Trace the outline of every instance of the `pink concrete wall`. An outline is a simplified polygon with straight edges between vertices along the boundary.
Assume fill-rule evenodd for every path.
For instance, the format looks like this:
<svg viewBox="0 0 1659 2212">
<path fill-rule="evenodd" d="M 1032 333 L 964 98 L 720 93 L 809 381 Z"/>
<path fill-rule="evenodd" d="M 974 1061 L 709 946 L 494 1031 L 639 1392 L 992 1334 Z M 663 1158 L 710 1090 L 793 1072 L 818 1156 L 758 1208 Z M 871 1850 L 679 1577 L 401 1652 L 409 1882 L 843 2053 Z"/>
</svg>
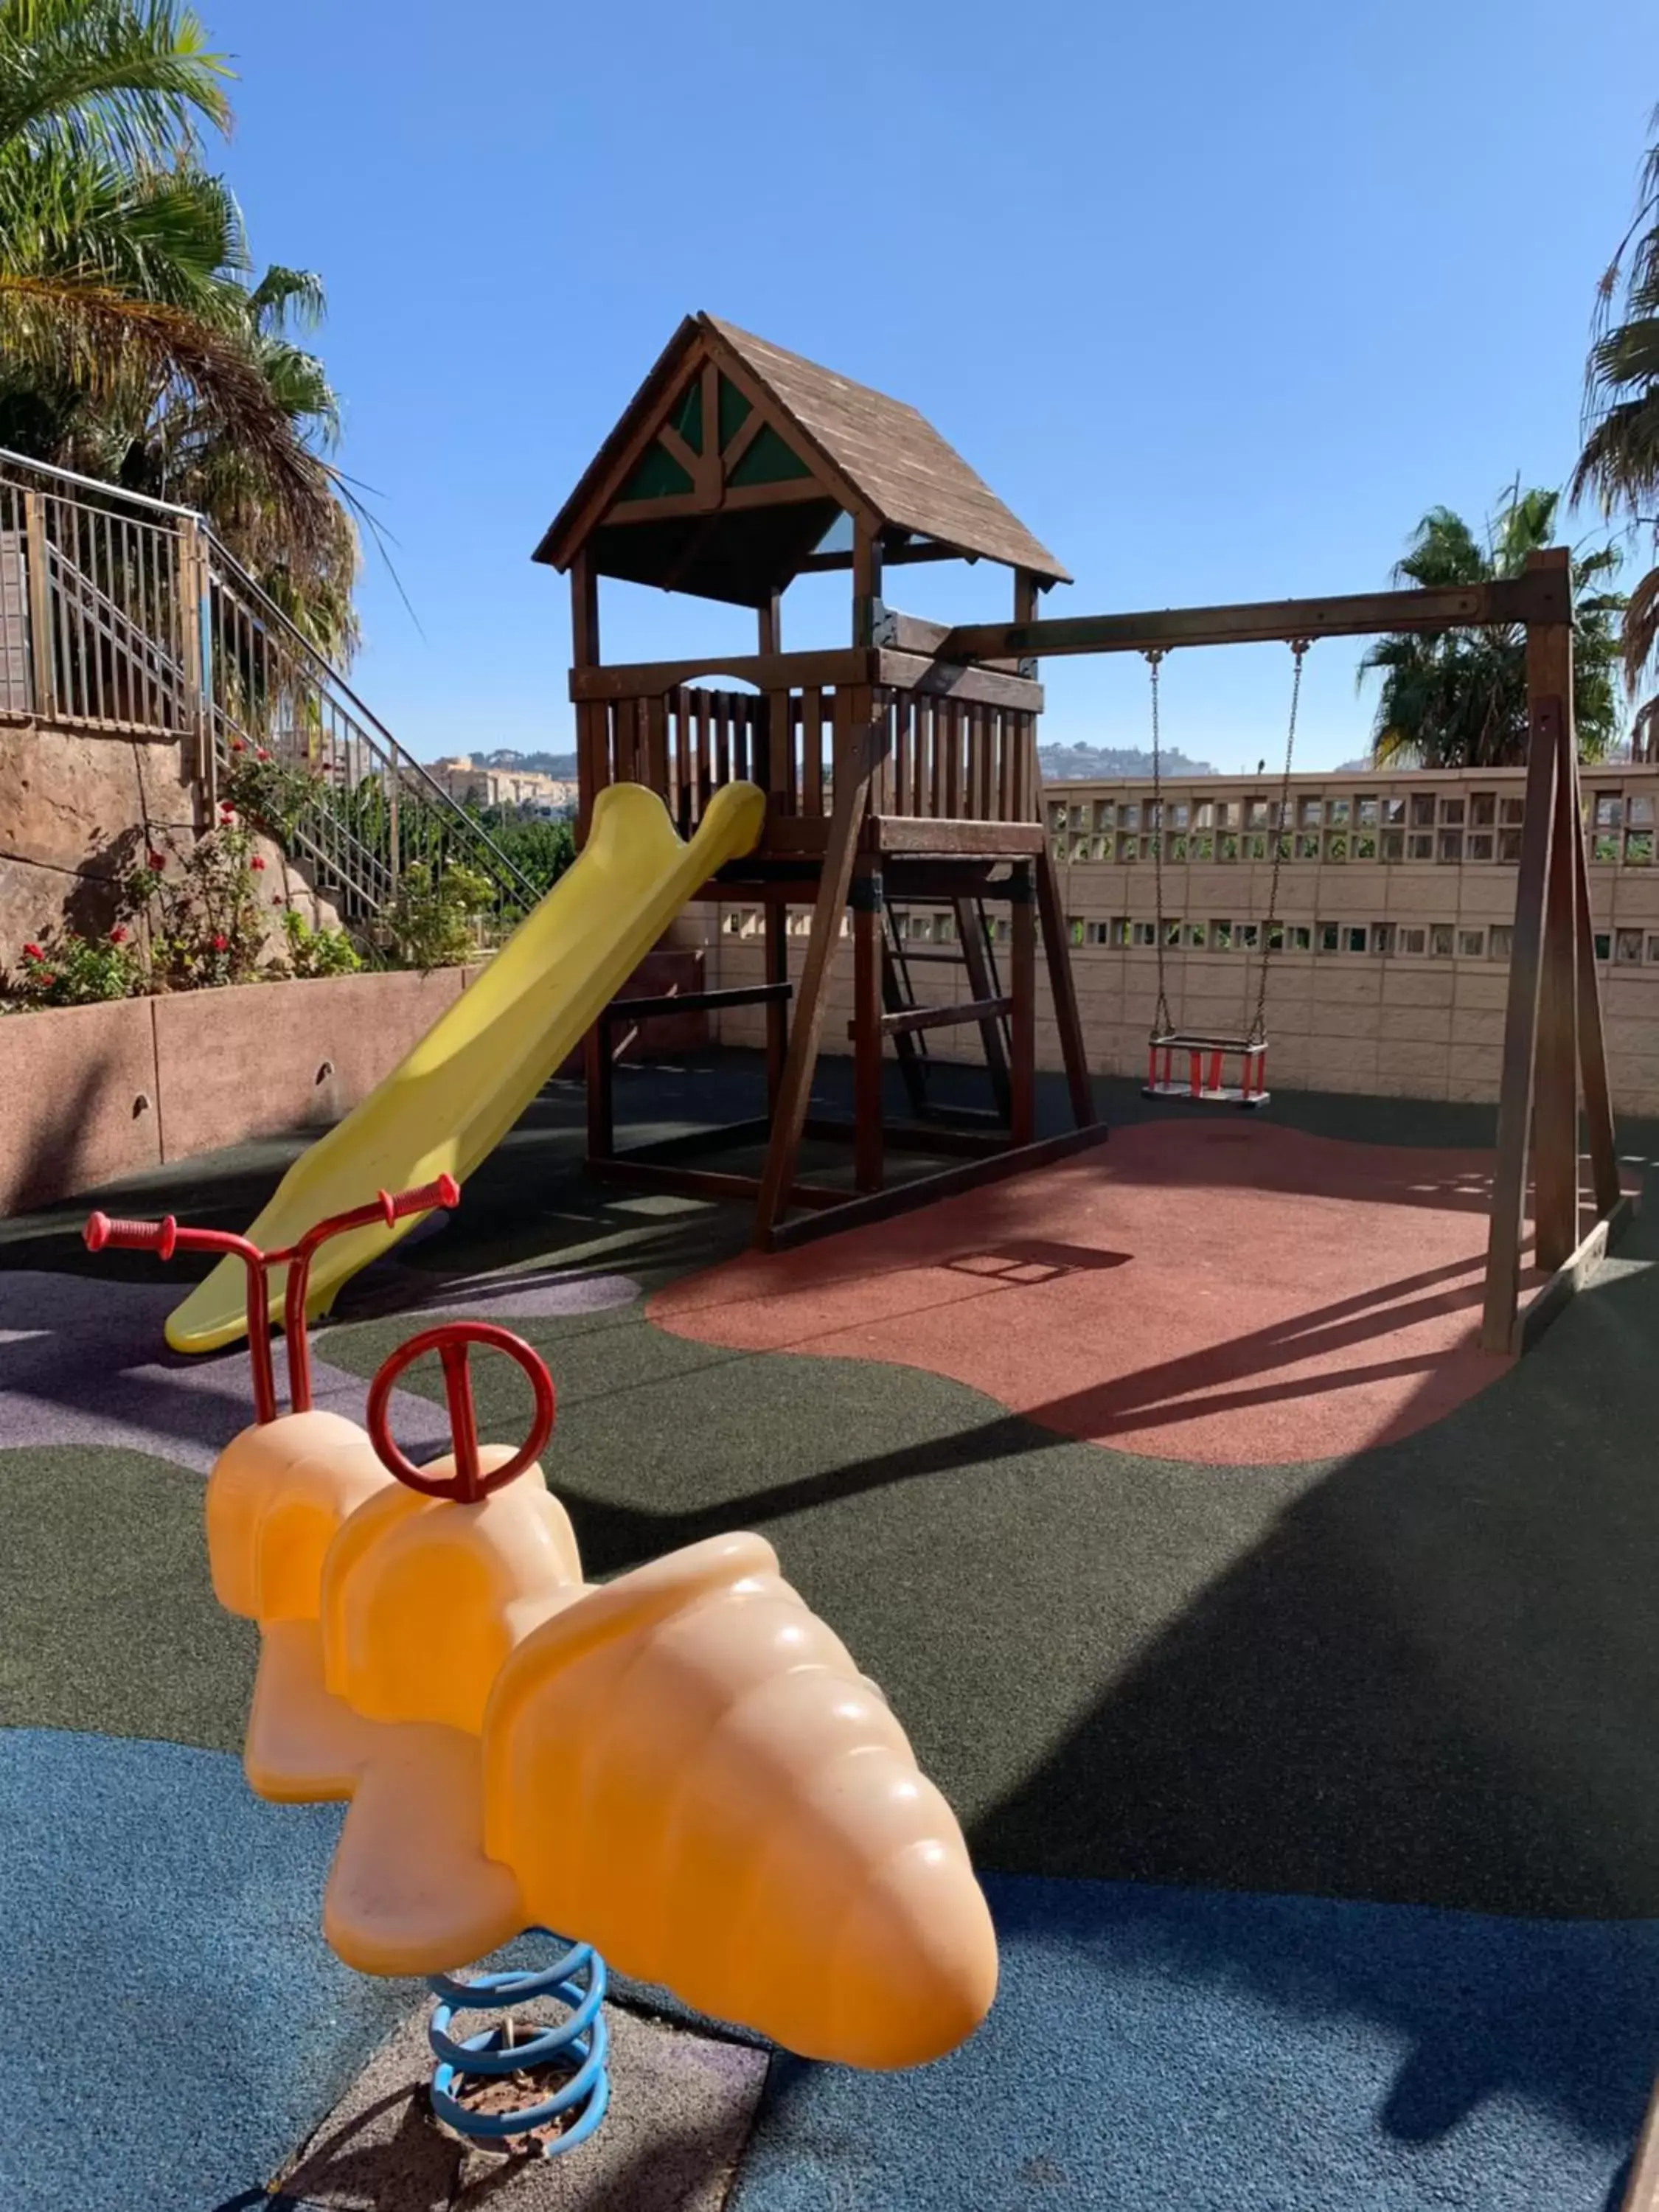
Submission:
<svg viewBox="0 0 1659 2212">
<path fill-rule="evenodd" d="M 259 1137 L 331 1124 L 343 1116 L 391 1071 L 479 971 L 443 969 L 427 975 L 401 972 L 235 988 L 23 1014 L 0 1019 L 0 1214 L 16 1212 L 164 1164 Z M 700 950 L 663 949 L 648 955 L 619 996 L 700 988 L 704 959 Z M 708 1042 L 707 1016 L 693 1013 L 651 1022 L 628 1044 L 626 1057 L 676 1056 Z"/>
<path fill-rule="evenodd" d="M 462 992 L 463 971 L 442 969 L 427 975 L 402 972 L 181 994 L 154 1000 L 163 1158 L 170 1161 L 256 1137 L 335 1122 L 371 1091 Z"/>
<path fill-rule="evenodd" d="M 15 1212 L 208 1150 L 339 1119 L 381 1080 L 458 995 L 473 971 L 447 969 L 237 988 L 18 1015 L 0 1020 L 0 1214 Z"/>
<path fill-rule="evenodd" d="M 138 1000 L 0 1018 L 0 1214 L 18 1212 L 159 1164 L 161 1158 L 151 1001 Z"/>
</svg>

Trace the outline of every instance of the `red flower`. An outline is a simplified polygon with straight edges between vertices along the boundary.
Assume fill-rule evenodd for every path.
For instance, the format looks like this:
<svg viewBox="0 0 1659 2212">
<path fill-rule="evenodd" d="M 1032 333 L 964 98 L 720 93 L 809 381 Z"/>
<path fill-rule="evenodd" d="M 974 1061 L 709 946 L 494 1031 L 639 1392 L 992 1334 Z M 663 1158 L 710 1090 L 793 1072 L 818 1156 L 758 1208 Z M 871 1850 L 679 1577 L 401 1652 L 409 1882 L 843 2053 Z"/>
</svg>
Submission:
<svg viewBox="0 0 1659 2212">
<path fill-rule="evenodd" d="M 228 823 L 234 820 L 234 808 L 229 801 L 220 801 L 220 813 L 222 820 Z"/>
<path fill-rule="evenodd" d="M 112 944 L 118 945 L 125 942 L 129 935 L 128 930 L 123 926 L 117 925 L 109 933 L 109 941 Z"/>
<path fill-rule="evenodd" d="M 228 938 L 222 933 L 216 933 L 212 940 L 213 948 L 216 951 L 222 953 L 228 949 Z"/>
<path fill-rule="evenodd" d="M 231 739 L 231 750 L 236 753 L 241 753 L 246 751 L 246 744 L 244 739 L 239 737 Z"/>
<path fill-rule="evenodd" d="M 269 763 L 271 757 L 269 749 L 260 746 L 256 749 L 256 760 L 261 763 Z"/>
<path fill-rule="evenodd" d="M 249 864 L 251 869 L 255 872 L 263 872 L 267 865 L 263 856 L 256 854 L 250 858 Z"/>
<path fill-rule="evenodd" d="M 36 943 L 31 942 L 25 945 L 23 948 L 24 956 L 28 959 L 38 962 L 43 960 L 45 957 L 42 946 Z"/>
<path fill-rule="evenodd" d="M 35 981 L 44 987 L 49 987 L 55 983 L 56 978 L 54 974 L 48 972 L 40 972 L 34 977 Z"/>
<path fill-rule="evenodd" d="M 160 872 L 165 869 L 166 862 L 164 855 L 152 848 L 147 854 L 148 866 L 151 871 Z"/>
</svg>

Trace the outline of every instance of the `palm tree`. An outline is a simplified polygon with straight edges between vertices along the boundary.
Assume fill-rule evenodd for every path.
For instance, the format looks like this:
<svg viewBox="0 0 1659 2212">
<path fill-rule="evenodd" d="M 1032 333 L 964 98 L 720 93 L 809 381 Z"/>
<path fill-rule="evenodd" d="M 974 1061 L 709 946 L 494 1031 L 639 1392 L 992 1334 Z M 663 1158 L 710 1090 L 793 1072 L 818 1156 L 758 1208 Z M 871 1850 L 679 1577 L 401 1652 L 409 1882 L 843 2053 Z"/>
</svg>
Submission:
<svg viewBox="0 0 1659 2212">
<path fill-rule="evenodd" d="M 1583 448 L 1572 482 L 1573 497 L 1594 492 L 1607 516 L 1619 515 L 1659 535 L 1659 144 L 1650 148 L 1641 167 L 1636 215 L 1598 287 L 1595 333 L 1587 367 Z M 1646 573 L 1631 594 L 1622 632 L 1626 684 L 1632 698 L 1638 696 L 1659 643 L 1659 567 Z M 1650 698 L 1636 714 L 1633 744 L 1638 757 L 1650 754 L 1659 698 Z M 1656 110 L 1650 128 L 1659 127 L 1659 110 Z M 1612 320 L 1619 301 L 1621 319 Z"/>
<path fill-rule="evenodd" d="M 332 645 L 348 641 L 356 540 L 324 453 L 338 414 L 319 365 L 287 338 L 284 320 L 291 306 L 321 304 L 314 280 L 283 270 L 251 287 L 240 215 L 227 187 L 199 166 L 198 131 L 229 126 L 224 61 L 208 51 L 198 19 L 177 0 L 0 0 L 0 442 L 128 484 L 200 504 L 263 582 L 271 576 Z"/>
<path fill-rule="evenodd" d="M 1435 768 L 1492 767 L 1525 762 L 1528 738 L 1524 633 L 1519 626 L 1488 626 L 1432 634 L 1408 633 L 1382 637 L 1363 657 L 1358 681 L 1376 672 L 1382 683 L 1372 735 L 1376 763 Z M 1512 578 L 1521 573 L 1528 555 L 1553 543 L 1559 494 L 1538 488 L 1522 491 L 1517 483 L 1509 490 L 1483 544 L 1462 518 L 1442 506 L 1421 520 L 1393 580 L 1425 587 L 1453 586 Z M 1574 559 L 1574 708 L 1579 750 L 1589 760 L 1603 757 L 1618 737 L 1619 715 L 1613 674 L 1620 655 L 1615 619 L 1626 604 L 1621 596 L 1601 588 L 1620 565 L 1618 550 L 1608 544 Z"/>
<path fill-rule="evenodd" d="M 143 386 L 123 411 L 90 410 L 64 443 L 71 465 L 197 509 L 210 519 L 220 538 L 314 645 L 333 659 L 348 659 L 359 635 L 351 596 L 358 564 L 358 545 L 346 498 L 332 500 L 324 528 L 296 548 L 289 511 L 258 447 L 250 447 L 193 388 L 175 380 Z M 235 275 L 216 276 L 212 314 L 237 334 L 274 400 L 308 451 L 326 454 L 338 440 L 340 404 L 319 356 L 298 343 L 294 331 L 316 325 L 326 309 L 321 282 L 315 274 L 274 265 L 252 285 Z"/>
</svg>

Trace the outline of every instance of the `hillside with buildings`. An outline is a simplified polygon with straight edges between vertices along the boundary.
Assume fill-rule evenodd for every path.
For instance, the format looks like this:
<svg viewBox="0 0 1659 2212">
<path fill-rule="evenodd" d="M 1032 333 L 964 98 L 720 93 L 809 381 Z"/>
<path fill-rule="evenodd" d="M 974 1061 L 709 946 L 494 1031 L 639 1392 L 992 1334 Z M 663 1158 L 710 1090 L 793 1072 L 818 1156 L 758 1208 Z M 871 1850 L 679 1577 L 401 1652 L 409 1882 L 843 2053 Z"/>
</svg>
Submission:
<svg viewBox="0 0 1659 2212">
<path fill-rule="evenodd" d="M 1102 746 L 1079 743 L 1038 744 L 1038 761 L 1045 781 L 1103 781 L 1149 777 L 1153 770 L 1151 751 L 1139 748 Z M 1163 773 L 1181 776 L 1208 775 L 1216 772 L 1209 763 L 1191 759 L 1176 749 L 1164 749 L 1162 758 Z"/>
<path fill-rule="evenodd" d="M 499 750 L 489 755 L 443 756 L 428 763 L 428 773 L 456 802 L 485 807 L 511 809 L 548 815 L 566 813 L 575 807 L 578 793 L 574 755 L 525 754 Z"/>
</svg>

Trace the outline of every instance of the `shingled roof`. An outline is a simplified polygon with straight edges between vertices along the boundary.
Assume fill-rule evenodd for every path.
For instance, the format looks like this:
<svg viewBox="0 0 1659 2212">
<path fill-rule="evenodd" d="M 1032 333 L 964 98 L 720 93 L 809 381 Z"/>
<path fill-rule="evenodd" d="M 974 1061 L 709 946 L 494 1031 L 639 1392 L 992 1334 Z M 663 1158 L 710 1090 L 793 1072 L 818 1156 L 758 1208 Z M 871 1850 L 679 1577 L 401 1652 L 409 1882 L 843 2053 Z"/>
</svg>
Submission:
<svg viewBox="0 0 1659 2212">
<path fill-rule="evenodd" d="M 909 534 L 962 553 L 1030 571 L 1046 581 L 1070 580 L 1066 570 L 916 410 L 705 313 L 686 318 L 538 547 L 535 558 L 563 569 L 586 544 L 599 571 L 752 604 L 788 581 L 811 556 L 839 510 L 858 514 L 896 547 Z M 674 498 L 656 501 L 649 519 L 621 520 L 626 510 L 613 505 L 627 474 L 664 420 L 685 401 L 703 362 L 711 362 L 759 395 L 781 436 L 810 471 L 823 495 L 758 506 L 723 507 L 718 493 L 705 495 L 693 531 L 690 494 L 679 516 Z"/>
</svg>

